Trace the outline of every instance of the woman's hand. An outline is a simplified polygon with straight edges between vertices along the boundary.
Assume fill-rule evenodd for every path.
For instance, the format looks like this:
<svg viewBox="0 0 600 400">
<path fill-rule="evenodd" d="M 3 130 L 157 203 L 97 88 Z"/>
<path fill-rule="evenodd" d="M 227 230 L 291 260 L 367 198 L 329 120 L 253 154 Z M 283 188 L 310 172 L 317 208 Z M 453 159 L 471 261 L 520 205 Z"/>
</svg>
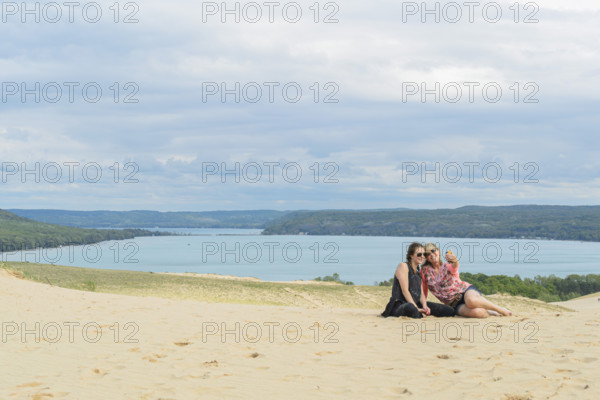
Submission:
<svg viewBox="0 0 600 400">
<path fill-rule="evenodd" d="M 446 253 L 445 258 L 448 262 L 454 264 L 458 263 L 458 260 L 456 256 L 450 251 Z"/>
<path fill-rule="evenodd" d="M 426 315 L 430 315 L 431 312 L 429 307 L 425 304 L 423 307 L 418 309 L 422 314 Z"/>
</svg>

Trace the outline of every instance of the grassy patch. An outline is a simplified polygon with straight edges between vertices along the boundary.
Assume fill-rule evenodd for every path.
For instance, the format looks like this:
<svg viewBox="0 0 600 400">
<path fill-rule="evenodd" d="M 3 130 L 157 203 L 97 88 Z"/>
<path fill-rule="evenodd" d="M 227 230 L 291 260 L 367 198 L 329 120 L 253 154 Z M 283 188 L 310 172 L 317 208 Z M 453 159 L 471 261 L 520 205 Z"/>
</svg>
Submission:
<svg viewBox="0 0 600 400">
<path fill-rule="evenodd" d="M 383 309 L 390 295 L 390 289 L 366 286 L 351 286 L 324 284 L 304 284 L 269 282 L 176 275 L 146 272 L 99 269 L 16 262 L 6 262 L 0 266 L 19 274 L 26 279 L 65 288 L 117 294 L 196 300 L 210 302 L 252 304 L 289 306 L 366 308 Z"/>
<path fill-rule="evenodd" d="M 13 275 L 21 278 L 70 289 L 92 291 L 117 294 L 194 300 L 210 302 L 283 306 L 354 308 L 364 308 L 383 311 L 391 293 L 390 287 L 368 286 L 353 286 L 325 283 L 314 283 L 310 284 L 281 282 L 267 282 L 242 279 L 224 279 L 220 277 L 206 277 L 133 271 L 98 269 L 17 262 L 0 263 L 0 267 L 6 269 Z M 490 295 L 489 299 L 516 312 L 565 311 L 563 307 L 548 304 L 541 301 L 503 295 Z M 429 301 L 435 301 L 431 295 Z"/>
</svg>

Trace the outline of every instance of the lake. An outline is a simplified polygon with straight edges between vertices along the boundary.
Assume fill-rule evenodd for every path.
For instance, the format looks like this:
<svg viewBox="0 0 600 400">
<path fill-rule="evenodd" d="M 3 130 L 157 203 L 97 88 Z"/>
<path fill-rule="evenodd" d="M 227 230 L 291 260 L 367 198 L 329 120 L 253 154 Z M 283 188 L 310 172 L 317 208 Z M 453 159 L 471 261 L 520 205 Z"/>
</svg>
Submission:
<svg viewBox="0 0 600 400">
<path fill-rule="evenodd" d="M 309 280 L 339 272 L 341 279 L 369 286 L 392 277 L 398 263 L 404 260 L 407 247 L 413 241 L 436 243 L 443 252 L 450 249 L 459 257 L 461 272 L 528 277 L 553 274 L 562 277 L 572 274 L 600 273 L 600 243 L 594 242 L 500 239 L 429 238 L 338 236 L 262 236 L 257 229 L 171 229 L 157 229 L 180 233 L 188 236 L 170 236 L 142 237 L 120 241 L 112 241 L 83 246 L 65 246 L 60 248 L 1 253 L 2 261 L 22 261 L 110 269 L 162 272 L 193 272 L 255 277 L 264 280 L 284 281 L 301 279 Z"/>
</svg>

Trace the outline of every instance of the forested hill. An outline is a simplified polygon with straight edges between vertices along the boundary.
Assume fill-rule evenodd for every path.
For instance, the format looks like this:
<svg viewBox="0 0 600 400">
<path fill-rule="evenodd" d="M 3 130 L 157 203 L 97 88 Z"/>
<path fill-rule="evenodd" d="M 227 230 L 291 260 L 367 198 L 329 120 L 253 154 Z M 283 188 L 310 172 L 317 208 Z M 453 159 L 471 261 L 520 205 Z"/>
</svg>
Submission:
<svg viewBox="0 0 600 400">
<path fill-rule="evenodd" d="M 264 234 L 350 235 L 377 236 L 447 237 L 466 238 L 538 238 L 564 240 L 600 241 L 600 206 L 557 206 L 519 205 L 490 207 L 476 206 L 467 206 L 455 209 L 419 210 L 345 211 L 300 211 L 289 214 L 267 225 Z"/>
<path fill-rule="evenodd" d="M 0 252 L 31 249 L 41 247 L 54 247 L 68 245 L 78 245 L 95 243 L 107 240 L 116 240 L 129 239 L 138 236 L 146 236 L 159 235 L 159 233 L 138 229 L 111 230 L 97 229 L 85 229 L 49 224 L 32 220 L 15 215 L 6 211 L 0 210 Z"/>
<path fill-rule="evenodd" d="M 166 212 L 139 210 L 135 211 L 88 211 L 46 210 L 42 209 L 36 210 L 14 209 L 8 211 L 20 216 L 43 222 L 78 227 L 98 227 L 125 228 L 130 227 L 147 228 L 263 228 L 269 222 L 286 214 L 288 212 L 268 210 L 239 211 L 176 212 Z"/>
</svg>

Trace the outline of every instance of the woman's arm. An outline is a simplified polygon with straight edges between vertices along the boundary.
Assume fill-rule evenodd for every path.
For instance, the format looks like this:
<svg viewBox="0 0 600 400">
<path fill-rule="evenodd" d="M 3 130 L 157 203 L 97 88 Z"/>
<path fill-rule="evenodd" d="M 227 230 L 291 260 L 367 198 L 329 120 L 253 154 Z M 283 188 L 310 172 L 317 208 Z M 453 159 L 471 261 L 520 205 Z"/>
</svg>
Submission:
<svg viewBox="0 0 600 400">
<path fill-rule="evenodd" d="M 408 277 L 409 273 L 408 268 L 408 264 L 403 262 L 398 266 L 395 274 L 399 281 L 401 290 L 407 302 L 411 303 L 417 308 L 419 308 L 415 303 L 409 290 L 409 281 Z"/>
<path fill-rule="evenodd" d="M 430 315 L 430 311 L 431 312 L 428 306 L 427 305 L 427 297 L 423 291 L 422 289 L 421 294 L 421 296 L 420 301 L 423 306 L 422 309 L 420 307 L 419 311 L 423 312 L 427 315 Z"/>
<path fill-rule="evenodd" d="M 446 253 L 445 259 L 451 264 L 448 264 L 448 271 L 453 274 L 457 274 L 458 273 L 459 263 L 457 258 L 453 253 L 449 252 L 450 253 Z"/>
<path fill-rule="evenodd" d="M 421 298 L 420 300 L 423 307 L 423 309 L 426 315 L 430 315 L 430 310 L 428 306 L 427 307 L 428 289 L 427 279 L 424 272 L 423 267 L 422 267 L 420 272 L 421 280 L 422 278 Z"/>
<path fill-rule="evenodd" d="M 423 268 L 422 268 L 420 273 L 422 281 L 422 292 L 426 300 L 428 297 L 428 293 L 429 291 L 427 278 Z"/>
</svg>

